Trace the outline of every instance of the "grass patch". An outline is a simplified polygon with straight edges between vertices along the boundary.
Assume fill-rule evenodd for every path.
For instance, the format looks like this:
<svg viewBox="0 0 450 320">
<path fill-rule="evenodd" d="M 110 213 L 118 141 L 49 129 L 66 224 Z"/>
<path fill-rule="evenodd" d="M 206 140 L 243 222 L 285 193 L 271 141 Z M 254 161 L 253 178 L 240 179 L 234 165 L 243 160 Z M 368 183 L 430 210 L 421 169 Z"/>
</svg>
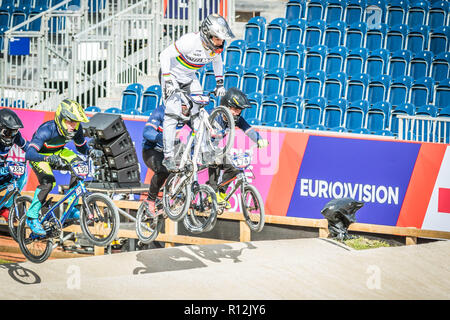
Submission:
<svg viewBox="0 0 450 320">
<path fill-rule="evenodd" d="M 376 248 L 383 247 L 390 247 L 390 246 L 387 242 L 379 240 L 374 240 L 368 239 L 360 236 L 354 237 L 356 238 L 345 240 L 343 242 L 344 244 L 356 250 L 360 250 Z"/>
</svg>

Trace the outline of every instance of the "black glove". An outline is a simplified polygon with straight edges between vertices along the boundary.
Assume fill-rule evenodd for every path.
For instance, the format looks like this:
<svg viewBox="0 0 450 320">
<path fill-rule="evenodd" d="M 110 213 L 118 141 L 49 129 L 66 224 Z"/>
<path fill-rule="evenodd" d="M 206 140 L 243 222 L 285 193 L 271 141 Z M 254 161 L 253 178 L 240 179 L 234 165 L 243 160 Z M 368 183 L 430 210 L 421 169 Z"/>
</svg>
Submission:
<svg viewBox="0 0 450 320">
<path fill-rule="evenodd" d="M 57 168 L 61 168 L 66 166 L 67 164 L 68 163 L 59 156 L 55 154 L 51 155 L 44 158 L 44 161 L 48 162 L 52 167 Z"/>
<path fill-rule="evenodd" d="M 92 149 L 89 150 L 89 157 L 92 159 L 97 159 L 103 156 L 104 154 L 102 150 L 92 148 Z"/>
</svg>

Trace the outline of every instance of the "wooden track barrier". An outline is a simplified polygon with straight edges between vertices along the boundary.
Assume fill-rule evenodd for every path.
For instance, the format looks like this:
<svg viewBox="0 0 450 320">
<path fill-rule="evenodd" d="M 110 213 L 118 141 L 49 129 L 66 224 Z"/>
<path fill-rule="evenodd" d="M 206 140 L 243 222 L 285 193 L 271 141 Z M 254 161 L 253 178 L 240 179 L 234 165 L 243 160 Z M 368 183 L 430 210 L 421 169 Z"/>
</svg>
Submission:
<svg viewBox="0 0 450 320">
<path fill-rule="evenodd" d="M 427 230 L 414 228 L 378 225 L 359 223 L 354 223 L 349 226 L 349 231 L 390 235 L 405 237 L 405 244 L 408 245 L 416 244 L 418 238 L 446 239 L 450 239 L 450 232 Z M 166 242 L 166 247 L 178 244 L 188 244 L 193 245 L 229 243 L 234 241 L 182 235 L 177 235 L 177 224 L 169 219 L 165 219 L 165 233 L 160 233 L 155 241 Z M 328 229 L 328 223 L 326 219 L 316 219 L 266 215 L 265 218 L 265 224 L 272 224 L 292 226 L 309 227 L 318 229 L 320 238 L 327 238 L 329 234 Z M 251 231 L 246 223 L 242 213 L 234 212 L 225 212 L 217 217 L 219 219 L 239 221 L 239 227 L 240 233 L 239 242 L 245 242 L 251 241 Z M 138 210 L 141 201 L 120 200 L 113 200 L 116 206 L 123 210 Z M 138 239 L 137 235 L 135 231 L 121 228 L 118 233 L 118 238 L 125 238 Z M 81 233 L 81 228 L 75 224 L 64 229 L 63 231 Z M 50 195 L 55 202 L 61 199 L 64 195 L 54 194 Z M 32 196 L 34 192 L 22 192 L 25 194 Z M 103 251 L 102 249 L 96 249 L 100 255 Z"/>
</svg>

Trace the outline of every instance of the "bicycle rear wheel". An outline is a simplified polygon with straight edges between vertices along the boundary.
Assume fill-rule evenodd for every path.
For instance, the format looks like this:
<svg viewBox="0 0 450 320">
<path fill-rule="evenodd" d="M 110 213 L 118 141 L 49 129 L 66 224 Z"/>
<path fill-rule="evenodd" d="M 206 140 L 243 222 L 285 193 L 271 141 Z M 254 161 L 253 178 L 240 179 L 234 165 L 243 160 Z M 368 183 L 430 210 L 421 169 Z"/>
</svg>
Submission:
<svg viewBox="0 0 450 320">
<path fill-rule="evenodd" d="M 217 220 L 217 204 L 216 195 L 213 189 L 208 185 L 201 185 L 196 187 L 193 193 L 192 200 L 190 205 L 189 212 L 184 218 L 183 223 L 186 229 L 192 233 L 197 233 L 206 232 L 212 230 Z"/>
<path fill-rule="evenodd" d="M 41 263 L 47 260 L 51 253 L 53 249 L 53 239 L 49 238 L 46 236 L 41 236 L 34 234 L 28 226 L 26 222 L 26 215 L 23 215 L 19 223 L 17 230 L 17 237 L 20 249 L 26 258 L 30 261 L 34 263 Z"/>
<path fill-rule="evenodd" d="M 222 106 L 220 106 L 213 109 L 213 110 L 209 116 L 208 120 L 214 132 L 210 132 L 210 137 L 208 143 L 213 152 L 215 157 L 218 158 L 223 157 L 230 149 L 233 146 L 235 133 L 235 127 L 234 118 L 229 109 Z"/>
<path fill-rule="evenodd" d="M 179 221 L 184 218 L 189 208 L 191 196 L 190 186 L 188 186 L 185 179 L 187 179 L 183 173 L 178 173 L 174 174 L 170 174 L 166 181 L 164 185 L 163 192 L 163 204 L 165 212 L 170 219 L 174 221 Z"/>
<path fill-rule="evenodd" d="M 10 210 L 8 221 L 8 226 L 9 232 L 12 237 L 16 242 L 18 241 L 17 236 L 17 230 L 20 220 L 25 214 L 31 204 L 32 200 L 31 196 L 20 196 L 16 197 Z"/>
<path fill-rule="evenodd" d="M 119 230 L 120 220 L 117 207 L 115 205 L 109 197 L 103 194 L 97 193 L 93 193 L 84 199 L 80 219 L 80 225 L 83 232 L 88 238 L 93 245 L 100 246 L 105 246 L 110 244 L 117 236 L 118 230 Z"/>
<path fill-rule="evenodd" d="M 148 244 L 155 240 L 161 230 L 162 226 L 163 219 L 162 215 L 155 215 L 150 212 L 144 202 L 142 202 L 137 212 L 136 219 L 136 232 L 140 241 L 145 244 Z"/>
<path fill-rule="evenodd" d="M 245 185 L 241 194 L 241 206 L 243 214 L 247 224 L 252 231 L 259 232 L 263 229 L 265 221 L 265 214 L 264 203 L 262 198 L 259 192 L 255 186 L 251 185 Z"/>
</svg>

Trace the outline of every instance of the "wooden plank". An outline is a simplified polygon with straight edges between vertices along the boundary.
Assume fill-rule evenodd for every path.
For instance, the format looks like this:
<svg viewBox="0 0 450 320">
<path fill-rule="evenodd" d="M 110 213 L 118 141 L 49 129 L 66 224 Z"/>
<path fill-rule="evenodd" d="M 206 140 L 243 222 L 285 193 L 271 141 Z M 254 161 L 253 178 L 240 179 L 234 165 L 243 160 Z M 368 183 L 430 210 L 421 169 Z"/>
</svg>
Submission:
<svg viewBox="0 0 450 320">
<path fill-rule="evenodd" d="M 240 230 L 240 242 L 247 242 L 251 241 L 251 231 L 249 227 L 245 221 L 241 221 L 239 222 Z"/>
</svg>

